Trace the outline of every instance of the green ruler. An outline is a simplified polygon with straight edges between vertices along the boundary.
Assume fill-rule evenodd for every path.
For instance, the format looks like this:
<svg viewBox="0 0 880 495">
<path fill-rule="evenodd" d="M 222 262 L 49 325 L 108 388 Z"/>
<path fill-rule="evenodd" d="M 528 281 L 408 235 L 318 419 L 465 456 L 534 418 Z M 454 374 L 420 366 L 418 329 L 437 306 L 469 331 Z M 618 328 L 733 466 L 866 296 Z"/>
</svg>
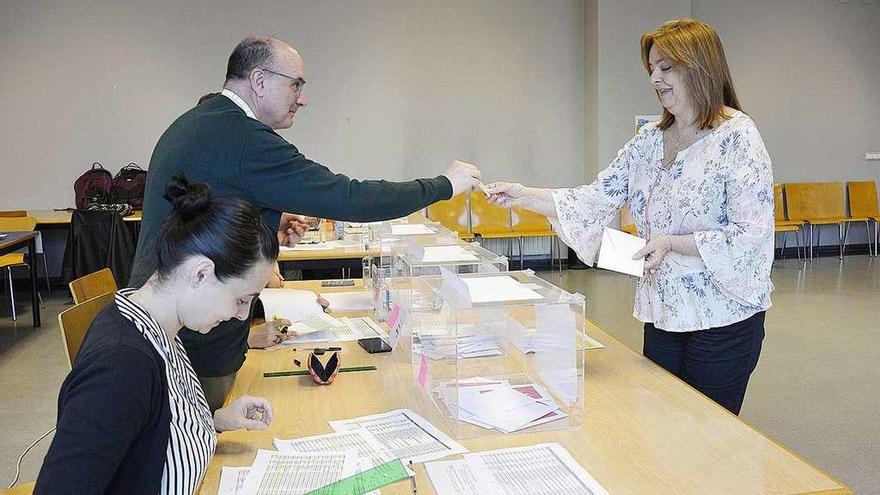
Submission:
<svg viewBox="0 0 880 495">
<path fill-rule="evenodd" d="M 266 372 L 263 373 L 263 378 L 307 375 L 310 373 L 306 370 L 294 370 L 292 371 Z M 344 367 L 339 369 L 340 373 L 364 371 L 377 371 L 376 366 L 356 366 L 354 367 Z"/>
<path fill-rule="evenodd" d="M 350 477 L 338 481 L 318 489 L 306 493 L 305 495 L 360 495 L 409 478 L 409 474 L 400 460 L 396 459 Z"/>
</svg>

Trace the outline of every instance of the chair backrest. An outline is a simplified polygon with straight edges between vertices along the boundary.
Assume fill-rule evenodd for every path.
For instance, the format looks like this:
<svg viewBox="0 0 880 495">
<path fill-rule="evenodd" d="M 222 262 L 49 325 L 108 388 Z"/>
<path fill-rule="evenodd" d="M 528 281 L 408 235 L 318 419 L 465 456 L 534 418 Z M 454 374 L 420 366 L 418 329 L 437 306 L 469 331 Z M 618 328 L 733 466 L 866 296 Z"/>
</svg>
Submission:
<svg viewBox="0 0 880 495">
<path fill-rule="evenodd" d="M 24 217 L 28 216 L 26 210 L 9 210 L 7 211 L 0 211 L 0 218 L 19 217 Z"/>
<path fill-rule="evenodd" d="M 632 235 L 637 235 L 637 228 L 631 215 L 629 209 L 628 205 L 623 205 L 620 209 L 620 230 L 628 233 Z"/>
<path fill-rule="evenodd" d="M 511 227 L 511 213 L 509 208 L 503 208 L 489 202 L 485 194 L 481 191 L 471 192 L 470 203 L 470 215 L 471 229 L 473 233 L 485 236 L 510 234 L 512 230 Z"/>
<path fill-rule="evenodd" d="M 786 216 L 786 212 L 783 193 L 783 188 L 782 184 L 775 183 L 774 186 L 774 206 L 775 220 L 778 221 L 787 220 Z"/>
<path fill-rule="evenodd" d="M 28 481 L 30 482 L 21 483 L 13 488 L 0 489 L 0 495 L 30 495 L 33 493 L 35 486 L 35 481 Z"/>
<path fill-rule="evenodd" d="M 97 296 L 110 292 L 115 292 L 118 288 L 112 271 L 107 267 L 79 278 L 70 282 L 69 286 L 73 299 L 74 304 L 80 304 Z"/>
<path fill-rule="evenodd" d="M 468 199 L 469 194 L 461 194 L 451 199 L 438 202 L 428 206 L 427 211 L 429 219 L 436 221 L 448 229 L 458 232 L 460 236 L 468 238 L 472 237 L 470 226 Z"/>
<path fill-rule="evenodd" d="M 26 217 L 0 217 L 0 231 L 33 231 L 36 225 L 36 221 L 34 217 L 24 216 Z"/>
<path fill-rule="evenodd" d="M 880 208 L 878 208 L 878 200 L 877 189 L 875 181 L 857 181 L 857 182 L 847 182 L 847 190 L 851 215 L 853 217 L 876 217 L 880 216 Z"/>
<path fill-rule="evenodd" d="M 60 313 L 58 317 L 62 339 L 68 360 L 68 364 L 72 369 L 72 364 L 76 357 L 87 331 L 97 314 L 113 301 L 115 293 L 111 292 L 97 296 Z"/>
<path fill-rule="evenodd" d="M 825 218 L 845 217 L 845 207 L 843 187 L 843 183 L 838 182 L 834 183 L 791 183 L 783 185 L 787 212 L 789 220 L 805 220 Z"/>
<path fill-rule="evenodd" d="M 553 231 L 546 216 L 534 212 L 520 207 L 513 207 L 511 210 L 512 229 L 514 233 L 529 233 L 533 234 L 540 233 L 546 233 L 546 235 L 552 235 Z"/>
</svg>

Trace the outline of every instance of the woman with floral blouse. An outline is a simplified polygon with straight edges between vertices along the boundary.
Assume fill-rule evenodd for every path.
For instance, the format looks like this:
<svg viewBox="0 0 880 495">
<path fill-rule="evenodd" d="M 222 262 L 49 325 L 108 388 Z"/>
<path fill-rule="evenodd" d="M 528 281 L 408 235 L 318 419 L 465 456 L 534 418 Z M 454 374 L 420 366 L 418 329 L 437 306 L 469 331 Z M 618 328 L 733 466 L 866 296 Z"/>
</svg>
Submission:
<svg viewBox="0 0 880 495">
<path fill-rule="evenodd" d="M 635 258 L 645 257 L 645 276 L 638 281 L 633 316 L 644 323 L 644 355 L 738 415 L 749 378 L 758 361 L 764 334 L 764 319 L 773 287 L 770 276 L 774 245 L 774 200 L 771 162 L 755 123 L 741 111 L 719 36 L 712 27 L 690 18 L 665 22 L 657 31 L 642 36 L 641 57 L 664 111 L 660 122 L 645 125 L 592 184 L 572 188 L 550 190 L 503 182 L 488 185 L 491 200 L 502 206 L 521 206 L 548 216 L 560 236 L 588 264 L 595 259 L 603 229 L 623 204 L 628 204 L 640 236 L 649 241 Z"/>
</svg>

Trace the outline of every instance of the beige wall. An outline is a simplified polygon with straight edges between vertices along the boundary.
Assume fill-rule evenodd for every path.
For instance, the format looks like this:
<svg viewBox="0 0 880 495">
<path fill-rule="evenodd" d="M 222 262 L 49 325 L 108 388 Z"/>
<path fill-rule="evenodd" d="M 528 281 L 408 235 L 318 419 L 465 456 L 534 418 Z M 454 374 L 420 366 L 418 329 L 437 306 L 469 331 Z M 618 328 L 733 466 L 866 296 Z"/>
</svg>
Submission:
<svg viewBox="0 0 880 495">
<path fill-rule="evenodd" d="M 336 170 L 363 178 L 404 179 L 437 174 L 454 158 L 476 161 L 488 180 L 505 178 L 551 186 L 575 183 L 583 179 L 584 133 L 584 10 L 579 0 L 369 0 L 272 0 L 246 3 L 221 0 L 131 2 L 36 0 L 28 2 L 4 2 L 0 8 L 0 57 L 5 71 L 0 81 L 0 103 L 4 124 L 0 139 L 0 162 L 5 180 L 0 187 L 0 208 L 43 208 L 73 205 L 72 181 L 95 160 L 115 171 L 132 160 L 146 166 L 157 138 L 175 117 L 193 105 L 201 94 L 220 89 L 228 54 L 241 37 L 253 32 L 274 34 L 295 44 L 306 58 L 309 106 L 298 114 L 295 127 L 282 133 L 308 155 Z"/>
</svg>

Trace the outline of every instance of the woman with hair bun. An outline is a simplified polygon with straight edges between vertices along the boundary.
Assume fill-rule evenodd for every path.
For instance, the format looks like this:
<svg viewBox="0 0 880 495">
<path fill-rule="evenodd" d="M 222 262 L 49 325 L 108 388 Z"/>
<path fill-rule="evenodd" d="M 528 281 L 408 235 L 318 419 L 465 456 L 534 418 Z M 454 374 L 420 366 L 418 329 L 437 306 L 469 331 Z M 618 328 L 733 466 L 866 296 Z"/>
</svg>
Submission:
<svg viewBox="0 0 880 495">
<path fill-rule="evenodd" d="M 178 174 L 166 186 L 165 197 L 173 206 L 172 214 L 163 222 L 156 239 L 157 270 L 142 288 L 118 290 L 113 301 L 93 321 L 59 394 L 57 430 L 40 472 L 35 489 L 35 494 L 191 494 L 198 488 L 216 446 L 216 432 L 240 429 L 266 429 L 272 420 L 272 406 L 263 398 L 243 396 L 212 414 L 186 352 L 176 333 L 184 326 L 205 334 L 222 321 L 247 318 L 251 302 L 271 278 L 279 248 L 276 233 L 263 223 L 257 209 L 238 199 L 214 198 L 208 185 L 191 183 Z"/>
</svg>

